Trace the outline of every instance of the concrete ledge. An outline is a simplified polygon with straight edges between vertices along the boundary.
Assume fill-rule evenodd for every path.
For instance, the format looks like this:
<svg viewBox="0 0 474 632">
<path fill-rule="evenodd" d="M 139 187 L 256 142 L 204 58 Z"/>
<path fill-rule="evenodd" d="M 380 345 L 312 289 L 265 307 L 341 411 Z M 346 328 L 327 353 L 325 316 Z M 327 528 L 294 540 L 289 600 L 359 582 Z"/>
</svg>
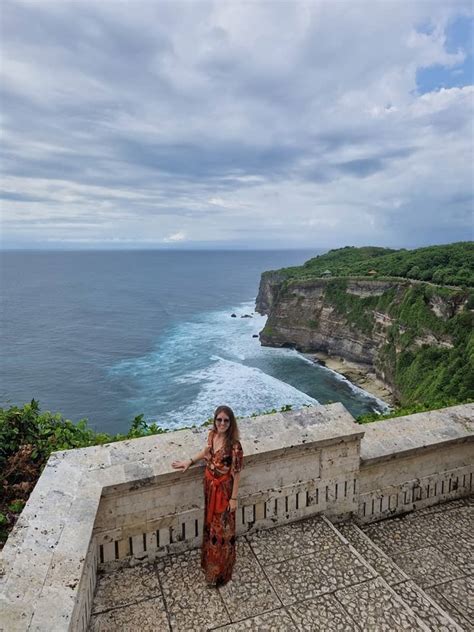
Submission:
<svg viewBox="0 0 474 632">
<path fill-rule="evenodd" d="M 414 511 L 468 495 L 473 491 L 474 455 L 474 405 L 469 404 L 372 423 L 366 426 L 366 434 L 361 443 L 360 481 L 358 518 L 359 523 L 367 523 Z"/>
<path fill-rule="evenodd" d="M 402 417 L 389 419 L 364 425 L 365 434 L 361 444 L 361 464 L 367 465 L 393 459 L 405 458 L 410 455 L 415 455 L 428 450 L 438 449 L 444 446 L 457 443 L 474 442 L 474 404 L 465 404 L 444 409 L 420 413 Z"/>
</svg>

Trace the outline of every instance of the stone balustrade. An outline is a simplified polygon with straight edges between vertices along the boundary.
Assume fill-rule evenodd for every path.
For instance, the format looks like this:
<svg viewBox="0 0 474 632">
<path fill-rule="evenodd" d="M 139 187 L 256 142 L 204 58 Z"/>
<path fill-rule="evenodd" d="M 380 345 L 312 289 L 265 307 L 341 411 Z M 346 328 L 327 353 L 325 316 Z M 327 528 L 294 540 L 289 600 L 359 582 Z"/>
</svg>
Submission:
<svg viewBox="0 0 474 632">
<path fill-rule="evenodd" d="M 209 429 L 198 428 L 89 448 L 53 453 L 2 553 L 0 574 L 0 630 L 87 630 L 98 567 L 107 569 L 153 559 L 201 545 L 203 512 L 202 465 L 198 464 L 183 474 L 170 468 L 173 459 L 184 459 L 202 449 Z M 340 403 L 242 420 L 239 424 L 245 457 L 239 490 L 237 529 L 238 535 L 322 513 L 336 521 L 355 516 L 360 522 L 368 522 L 470 494 L 472 487 L 474 422 L 474 405 L 467 405 L 359 426 Z"/>
<path fill-rule="evenodd" d="M 463 405 L 386 420 L 364 426 L 365 434 L 361 444 L 360 487 L 358 518 L 359 523 L 368 523 L 469 495 L 473 488 L 474 451 L 473 447 L 474 405 Z"/>
</svg>

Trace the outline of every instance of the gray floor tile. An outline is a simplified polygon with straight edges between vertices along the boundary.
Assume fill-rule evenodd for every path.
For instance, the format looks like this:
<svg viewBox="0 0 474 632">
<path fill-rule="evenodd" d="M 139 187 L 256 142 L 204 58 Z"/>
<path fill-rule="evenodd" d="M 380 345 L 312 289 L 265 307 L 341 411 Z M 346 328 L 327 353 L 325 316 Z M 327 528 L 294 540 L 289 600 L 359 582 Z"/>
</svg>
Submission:
<svg viewBox="0 0 474 632">
<path fill-rule="evenodd" d="M 364 558 L 390 585 L 393 585 L 407 580 L 407 577 L 389 557 L 377 548 L 357 526 L 351 523 L 337 526 L 340 531 Z"/>
<path fill-rule="evenodd" d="M 450 501 L 446 503 L 442 503 L 421 509 L 419 509 L 415 512 L 409 515 L 417 518 L 425 516 L 430 516 L 431 514 L 438 513 L 445 511 L 450 511 L 456 508 L 464 506 L 467 504 L 466 499 L 460 499 L 458 500 Z"/>
<path fill-rule="evenodd" d="M 458 578 L 464 573 L 436 548 L 432 546 L 413 551 L 392 556 L 395 563 L 413 580 L 422 587 L 430 586 Z"/>
<path fill-rule="evenodd" d="M 437 547 L 447 559 L 448 559 L 462 571 L 464 575 L 474 575 L 474 538 L 468 536 L 458 534 L 457 536 L 439 543 Z"/>
<path fill-rule="evenodd" d="M 393 589 L 417 615 L 431 630 L 447 632 L 459 632 L 459 628 L 451 622 L 447 616 L 440 610 L 440 604 L 435 605 L 429 600 L 424 592 L 412 581 L 407 581 L 392 587 Z"/>
<path fill-rule="evenodd" d="M 273 564 L 265 566 L 265 571 L 280 598 L 285 605 L 289 605 L 297 601 L 312 598 L 344 586 L 348 586 L 372 578 L 373 574 L 346 545 L 331 550 L 321 551 Z"/>
<path fill-rule="evenodd" d="M 375 632 L 412 631 L 424 629 L 416 617 L 410 614 L 394 596 L 388 587 L 379 577 L 378 578 L 352 587 L 342 589 L 336 592 L 336 597 L 353 619 L 357 621 L 365 632 Z"/>
<path fill-rule="evenodd" d="M 326 632 L 362 632 L 362 630 L 339 602 L 333 594 L 327 594 L 319 597 L 313 600 L 308 600 L 302 601 L 287 607 L 287 609 L 300 632 L 312 632 L 319 630 Z"/>
<path fill-rule="evenodd" d="M 278 610 L 246 619 L 246 620 L 219 628 L 219 632 L 246 632 L 250 631 L 255 632 L 297 632 L 298 628 L 295 627 L 288 613 L 283 608 Z"/>
<path fill-rule="evenodd" d="M 162 597 L 156 597 L 138 603 L 123 607 L 118 608 L 92 616 L 89 629 L 90 632 L 132 632 L 140 631 L 141 632 L 168 632 L 170 628 L 164 606 Z"/>
<path fill-rule="evenodd" d="M 469 626 L 470 630 L 474 629 L 474 577 L 465 577 L 432 587 L 428 593 L 436 600 L 440 600 L 451 616 L 463 627 Z"/>
<path fill-rule="evenodd" d="M 392 556 L 396 554 L 414 550 L 431 545 L 435 545 L 437 541 L 436 532 L 430 525 L 430 521 L 427 520 L 422 523 L 414 522 L 410 522 L 401 518 L 379 522 L 364 528 L 364 531 L 376 545 L 380 547 L 387 555 Z"/>
<path fill-rule="evenodd" d="M 94 614 L 114 607 L 127 605 L 154 596 L 161 596 L 161 591 L 155 567 L 150 564 L 144 564 L 130 568 L 126 568 L 99 576 L 94 599 L 92 613 Z"/>
<path fill-rule="evenodd" d="M 341 546 L 343 542 L 329 525 L 320 518 L 315 517 L 271 529 L 262 530 L 246 537 L 261 564 L 266 564 L 286 560 L 300 555 Z"/>
<path fill-rule="evenodd" d="M 271 585 L 263 572 L 248 543 L 244 540 L 237 540 L 236 562 L 233 572 L 232 580 L 218 589 L 233 622 L 278 608 L 282 605 Z"/>
<path fill-rule="evenodd" d="M 208 588 L 205 583 L 204 575 L 200 566 L 200 550 L 193 550 L 182 554 L 166 557 L 156 562 L 168 614 L 173 632 L 193 632 L 204 631 L 211 627 L 230 623 L 230 619 L 218 590 L 214 588 Z"/>
</svg>

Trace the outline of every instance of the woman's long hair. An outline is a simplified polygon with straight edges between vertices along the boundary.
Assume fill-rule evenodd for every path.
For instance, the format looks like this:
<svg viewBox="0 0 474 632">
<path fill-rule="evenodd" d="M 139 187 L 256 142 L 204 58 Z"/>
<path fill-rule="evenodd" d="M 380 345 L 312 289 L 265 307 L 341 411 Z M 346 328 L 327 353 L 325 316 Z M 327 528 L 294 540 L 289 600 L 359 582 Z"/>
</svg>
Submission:
<svg viewBox="0 0 474 632">
<path fill-rule="evenodd" d="M 216 419 L 220 413 L 225 413 L 230 420 L 230 423 L 225 434 L 225 440 L 226 448 L 230 449 L 232 445 L 240 440 L 240 436 L 239 431 L 233 410 L 227 406 L 223 405 L 216 408 L 213 418 L 213 428 L 217 433 Z"/>
</svg>

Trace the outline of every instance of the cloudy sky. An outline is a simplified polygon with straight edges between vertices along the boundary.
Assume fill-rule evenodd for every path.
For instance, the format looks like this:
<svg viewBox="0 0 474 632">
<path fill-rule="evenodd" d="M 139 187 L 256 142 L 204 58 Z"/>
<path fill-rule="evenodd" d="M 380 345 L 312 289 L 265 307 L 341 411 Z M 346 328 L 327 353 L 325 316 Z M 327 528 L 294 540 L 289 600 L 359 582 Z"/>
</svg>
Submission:
<svg viewBox="0 0 474 632">
<path fill-rule="evenodd" d="M 473 18 L 471 2 L 426 0 L 277 1 L 219 1 L 1 0 L 1 118 L 3 151 L 1 181 L 2 247 L 111 247 L 115 248 L 274 247 L 329 247 L 370 244 L 411 247 L 473 238 Z"/>
</svg>

